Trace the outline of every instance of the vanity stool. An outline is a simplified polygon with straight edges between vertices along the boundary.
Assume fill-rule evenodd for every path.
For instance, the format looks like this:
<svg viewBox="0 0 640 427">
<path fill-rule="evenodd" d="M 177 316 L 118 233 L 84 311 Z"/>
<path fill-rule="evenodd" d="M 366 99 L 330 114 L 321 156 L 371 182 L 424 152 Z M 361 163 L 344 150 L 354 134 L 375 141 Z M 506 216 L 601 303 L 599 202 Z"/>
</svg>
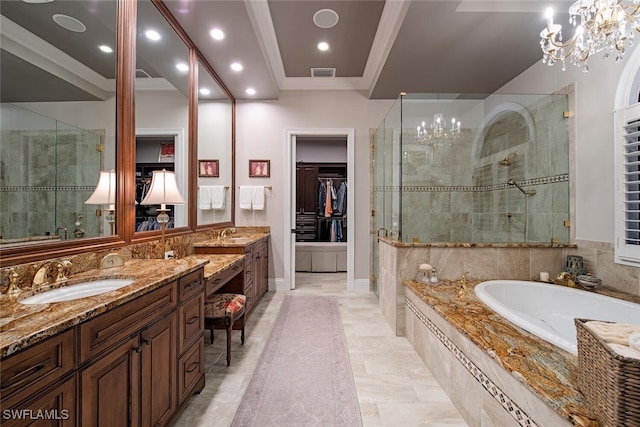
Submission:
<svg viewBox="0 0 640 427">
<path fill-rule="evenodd" d="M 227 336 L 227 366 L 230 366 L 231 354 L 231 334 L 233 329 L 234 323 L 239 322 L 241 329 L 241 343 L 244 344 L 245 334 L 245 326 L 244 319 L 246 296 L 241 294 L 227 293 L 214 293 L 205 300 L 204 314 L 205 322 L 205 328 L 210 330 L 211 334 L 211 343 L 213 343 L 214 337 L 214 329 L 225 329 Z"/>
</svg>

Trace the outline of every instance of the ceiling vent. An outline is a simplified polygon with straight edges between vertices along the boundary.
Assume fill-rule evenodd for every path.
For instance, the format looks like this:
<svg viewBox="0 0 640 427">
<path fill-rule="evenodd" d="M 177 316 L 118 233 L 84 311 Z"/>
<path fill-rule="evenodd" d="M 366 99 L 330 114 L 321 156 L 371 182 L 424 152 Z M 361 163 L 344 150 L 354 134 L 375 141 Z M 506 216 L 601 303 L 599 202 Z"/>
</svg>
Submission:
<svg viewBox="0 0 640 427">
<path fill-rule="evenodd" d="M 142 69 L 136 69 L 136 78 L 151 78 L 151 77 L 147 72 Z"/>
<path fill-rule="evenodd" d="M 334 68 L 311 68 L 311 76 L 314 77 L 335 77 L 335 73 L 336 69 Z"/>
</svg>

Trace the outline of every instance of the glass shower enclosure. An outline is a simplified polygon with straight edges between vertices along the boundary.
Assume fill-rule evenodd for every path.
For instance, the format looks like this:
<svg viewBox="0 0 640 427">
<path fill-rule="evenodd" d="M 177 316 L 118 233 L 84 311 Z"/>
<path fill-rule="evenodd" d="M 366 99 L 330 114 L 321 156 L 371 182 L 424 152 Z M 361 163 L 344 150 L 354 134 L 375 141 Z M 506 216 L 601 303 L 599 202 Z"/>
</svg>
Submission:
<svg viewBox="0 0 640 427">
<path fill-rule="evenodd" d="M 488 95 L 430 94 L 404 94 L 397 100 L 373 135 L 372 166 L 372 273 L 377 273 L 377 236 L 385 236 L 402 242 L 419 243 L 514 243 L 549 242 L 568 243 L 570 238 L 569 195 L 569 147 L 570 93 L 541 95 L 492 94 Z"/>
</svg>

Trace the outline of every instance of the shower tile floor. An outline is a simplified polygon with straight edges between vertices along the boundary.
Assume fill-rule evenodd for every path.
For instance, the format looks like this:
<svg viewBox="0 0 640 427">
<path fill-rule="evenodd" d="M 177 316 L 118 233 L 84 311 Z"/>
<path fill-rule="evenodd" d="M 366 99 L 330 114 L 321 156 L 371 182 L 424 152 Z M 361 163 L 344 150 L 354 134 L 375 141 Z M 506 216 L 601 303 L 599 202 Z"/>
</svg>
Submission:
<svg viewBox="0 0 640 427">
<path fill-rule="evenodd" d="M 205 358 L 206 386 L 200 394 L 192 396 L 186 407 L 174 425 L 189 427 L 225 427 L 230 425 L 254 370 L 286 293 L 325 295 L 333 295 L 338 297 L 364 427 L 431 426 L 468 426 L 457 410 L 405 337 L 396 337 L 380 313 L 376 296 L 372 294 L 346 292 L 346 273 L 296 273 L 296 290 L 266 293 L 247 321 L 245 346 L 240 346 L 240 335 L 238 331 L 233 334 L 231 367 L 226 366 L 226 348 L 224 331 L 217 331 L 214 345 L 209 344 L 209 334 L 205 331 Z M 312 390 L 299 390 L 302 394 Z"/>
</svg>

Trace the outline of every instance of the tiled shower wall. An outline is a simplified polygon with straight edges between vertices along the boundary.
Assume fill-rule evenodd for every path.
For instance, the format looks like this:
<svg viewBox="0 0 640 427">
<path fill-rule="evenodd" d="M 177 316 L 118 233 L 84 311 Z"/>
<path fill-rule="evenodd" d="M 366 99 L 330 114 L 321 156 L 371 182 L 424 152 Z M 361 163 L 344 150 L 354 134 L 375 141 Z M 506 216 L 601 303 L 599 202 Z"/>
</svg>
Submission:
<svg viewBox="0 0 640 427">
<path fill-rule="evenodd" d="M 68 239 L 100 236 L 102 227 L 102 217 L 96 216 L 96 206 L 83 204 L 94 190 L 101 167 L 101 156 L 97 148 L 101 141 L 100 134 L 75 128 L 49 119 L 52 124 L 45 129 L 31 129 L 3 130 L 1 137 L 0 156 L 0 234 L 2 239 L 18 239 L 56 233 L 56 227 L 66 227 Z M 60 228 L 59 234 L 64 237 L 64 231 Z"/>
<path fill-rule="evenodd" d="M 374 191 L 392 199 L 400 192 L 402 241 L 440 242 L 550 242 L 555 239 L 562 243 L 570 242 L 569 219 L 569 135 L 567 119 L 564 114 L 569 108 L 567 94 L 545 96 L 521 110 L 506 110 L 486 119 L 485 123 L 477 129 L 464 129 L 460 140 L 449 143 L 423 144 L 416 139 L 416 131 L 403 126 L 402 137 L 402 186 L 387 181 L 383 187 L 374 187 Z M 527 191 L 535 190 L 536 195 L 526 195 L 513 186 L 506 184 L 512 178 Z M 508 157 L 510 166 L 501 165 L 500 161 Z M 393 139 L 393 134 L 387 130 L 385 140 Z M 393 156 L 385 156 L 385 168 L 388 160 L 392 162 Z"/>
</svg>

